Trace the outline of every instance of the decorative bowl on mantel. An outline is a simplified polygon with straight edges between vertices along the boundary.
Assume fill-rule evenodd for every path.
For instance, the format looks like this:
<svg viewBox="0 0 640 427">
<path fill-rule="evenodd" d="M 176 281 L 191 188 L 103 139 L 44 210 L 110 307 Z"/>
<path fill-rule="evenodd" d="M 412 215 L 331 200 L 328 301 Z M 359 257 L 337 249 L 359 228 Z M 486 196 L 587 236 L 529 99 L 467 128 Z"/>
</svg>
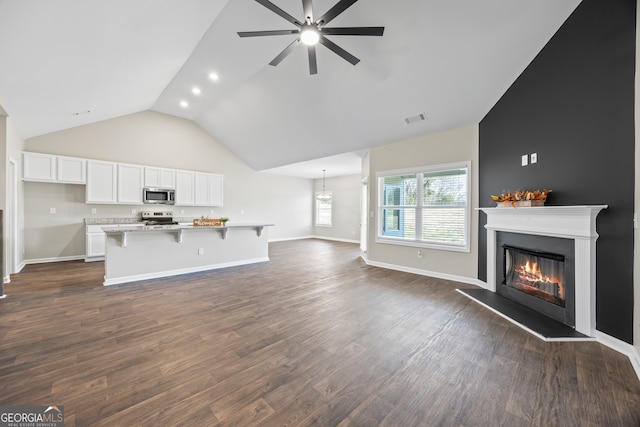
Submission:
<svg viewBox="0 0 640 427">
<path fill-rule="evenodd" d="M 539 190 L 531 191 L 527 190 L 523 191 L 518 190 L 514 192 L 505 192 L 498 196 L 491 195 L 492 200 L 495 201 L 498 208 L 511 207 L 531 207 L 544 206 L 548 195 L 553 190 Z"/>
</svg>

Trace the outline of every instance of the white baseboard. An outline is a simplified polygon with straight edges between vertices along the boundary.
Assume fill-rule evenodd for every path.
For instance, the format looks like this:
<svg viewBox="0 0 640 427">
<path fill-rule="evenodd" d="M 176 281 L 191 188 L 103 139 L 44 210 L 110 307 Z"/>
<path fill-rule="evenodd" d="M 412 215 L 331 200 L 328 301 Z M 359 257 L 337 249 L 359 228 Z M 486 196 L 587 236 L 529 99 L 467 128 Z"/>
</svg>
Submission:
<svg viewBox="0 0 640 427">
<path fill-rule="evenodd" d="M 632 345 L 597 330 L 595 332 L 595 337 L 598 342 L 614 350 L 626 355 L 629 359 L 639 380 L 640 380 L 640 354 L 637 349 Z"/>
<path fill-rule="evenodd" d="M 270 261 L 268 257 L 264 257 L 262 258 L 249 259 L 232 262 L 223 263 L 194 267 L 148 273 L 129 276 L 125 276 L 108 279 L 105 278 L 103 285 L 106 286 L 121 284 L 133 282 L 158 278 L 162 278 L 186 274 L 214 270 L 223 268 L 266 262 Z"/>
<path fill-rule="evenodd" d="M 81 260 L 85 258 L 84 255 L 79 255 L 77 256 L 54 257 L 47 258 L 31 259 L 24 260 L 23 265 L 35 264 L 43 263 L 58 262 L 78 260 Z M 22 270 L 23 266 L 20 270 Z"/>
<path fill-rule="evenodd" d="M 629 357 L 632 365 L 639 379 L 640 379 L 640 352 L 637 347 L 633 346 L 632 346 Z"/>
<path fill-rule="evenodd" d="M 442 279 L 447 280 L 475 285 L 483 288 L 487 288 L 487 284 L 484 282 L 478 279 L 438 272 L 391 264 L 378 262 L 363 258 L 363 259 L 367 265 L 393 270 Z"/>
<path fill-rule="evenodd" d="M 360 240 L 347 239 L 335 238 L 323 236 L 312 236 L 312 238 L 324 240 L 334 241 L 347 243 L 351 243 L 360 244 Z"/>
<path fill-rule="evenodd" d="M 275 242 L 292 241 L 296 240 L 300 240 L 311 239 L 315 237 L 310 235 L 308 236 L 303 236 L 284 238 L 274 239 L 270 239 L 269 241 L 270 243 Z"/>
</svg>

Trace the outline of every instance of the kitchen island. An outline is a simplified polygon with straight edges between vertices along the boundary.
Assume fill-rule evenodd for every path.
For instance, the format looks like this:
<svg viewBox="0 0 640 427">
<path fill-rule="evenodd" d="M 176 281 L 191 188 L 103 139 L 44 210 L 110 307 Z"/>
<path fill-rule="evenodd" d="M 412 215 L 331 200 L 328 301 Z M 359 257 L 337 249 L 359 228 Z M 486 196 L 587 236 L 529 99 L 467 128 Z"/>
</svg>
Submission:
<svg viewBox="0 0 640 427">
<path fill-rule="evenodd" d="M 110 285 L 217 269 L 222 268 L 268 261 L 268 246 L 267 229 L 274 224 L 237 224 L 220 226 L 179 225 L 131 226 L 122 225 L 101 227 L 106 234 L 105 253 L 105 272 L 104 285 Z"/>
</svg>

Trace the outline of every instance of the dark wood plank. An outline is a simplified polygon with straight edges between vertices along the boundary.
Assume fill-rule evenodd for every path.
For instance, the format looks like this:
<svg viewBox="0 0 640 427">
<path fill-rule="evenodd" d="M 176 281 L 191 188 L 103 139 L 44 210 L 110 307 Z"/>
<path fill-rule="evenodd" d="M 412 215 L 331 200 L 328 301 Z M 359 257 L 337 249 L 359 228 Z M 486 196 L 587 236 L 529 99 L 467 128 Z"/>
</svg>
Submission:
<svg viewBox="0 0 640 427">
<path fill-rule="evenodd" d="M 65 405 L 66 426 L 160 425 L 285 426 L 325 425 L 357 426 L 472 425 L 547 426 L 639 425 L 640 415 L 640 384 L 627 358 L 595 342 L 546 343 L 455 291 L 459 283 L 366 266 L 358 257 L 357 245 L 310 239 L 270 244 L 271 262 L 103 288 L 103 263 L 69 262 L 28 266 L 5 287 L 8 297 L 0 302 L 0 398 L 2 405 L 51 404 Z"/>
</svg>

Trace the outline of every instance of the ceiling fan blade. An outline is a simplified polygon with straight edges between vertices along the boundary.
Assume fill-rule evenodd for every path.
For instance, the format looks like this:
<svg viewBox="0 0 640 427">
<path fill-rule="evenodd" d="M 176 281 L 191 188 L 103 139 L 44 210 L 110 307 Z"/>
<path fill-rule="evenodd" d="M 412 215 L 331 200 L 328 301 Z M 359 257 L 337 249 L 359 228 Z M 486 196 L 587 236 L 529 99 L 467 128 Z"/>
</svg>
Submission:
<svg viewBox="0 0 640 427">
<path fill-rule="evenodd" d="M 269 9 L 283 18 L 299 27 L 302 26 L 302 23 L 292 16 L 268 0 L 254 0 Z"/>
<path fill-rule="evenodd" d="M 312 0 L 302 0 L 304 15 L 305 19 L 309 18 L 311 22 L 314 22 L 313 17 Z"/>
<path fill-rule="evenodd" d="M 292 52 L 295 47 L 299 44 L 300 40 L 298 37 L 296 40 L 295 40 L 290 44 L 279 54 L 269 63 L 269 65 L 276 66 L 286 57 Z"/>
<path fill-rule="evenodd" d="M 353 65 L 356 65 L 360 60 L 329 40 L 325 37 L 321 35 L 320 39 L 320 43 L 321 43 L 335 53 Z"/>
<path fill-rule="evenodd" d="M 237 32 L 240 37 L 251 37 L 262 36 L 283 35 L 294 34 L 300 32 L 296 29 L 294 30 L 277 30 L 259 31 Z"/>
<path fill-rule="evenodd" d="M 308 45 L 309 64 L 309 68 L 311 76 L 318 73 L 317 67 L 316 50 L 314 45 L 310 45 L 309 47 Z"/>
<path fill-rule="evenodd" d="M 341 0 L 336 4 L 328 11 L 321 17 L 316 21 L 323 25 L 327 24 L 337 16 L 343 12 L 349 7 L 354 4 L 358 0 Z"/>
<path fill-rule="evenodd" d="M 342 27 L 328 28 L 324 27 L 321 29 L 321 33 L 327 35 L 340 35 L 363 36 L 382 36 L 384 32 L 384 27 Z"/>
</svg>

